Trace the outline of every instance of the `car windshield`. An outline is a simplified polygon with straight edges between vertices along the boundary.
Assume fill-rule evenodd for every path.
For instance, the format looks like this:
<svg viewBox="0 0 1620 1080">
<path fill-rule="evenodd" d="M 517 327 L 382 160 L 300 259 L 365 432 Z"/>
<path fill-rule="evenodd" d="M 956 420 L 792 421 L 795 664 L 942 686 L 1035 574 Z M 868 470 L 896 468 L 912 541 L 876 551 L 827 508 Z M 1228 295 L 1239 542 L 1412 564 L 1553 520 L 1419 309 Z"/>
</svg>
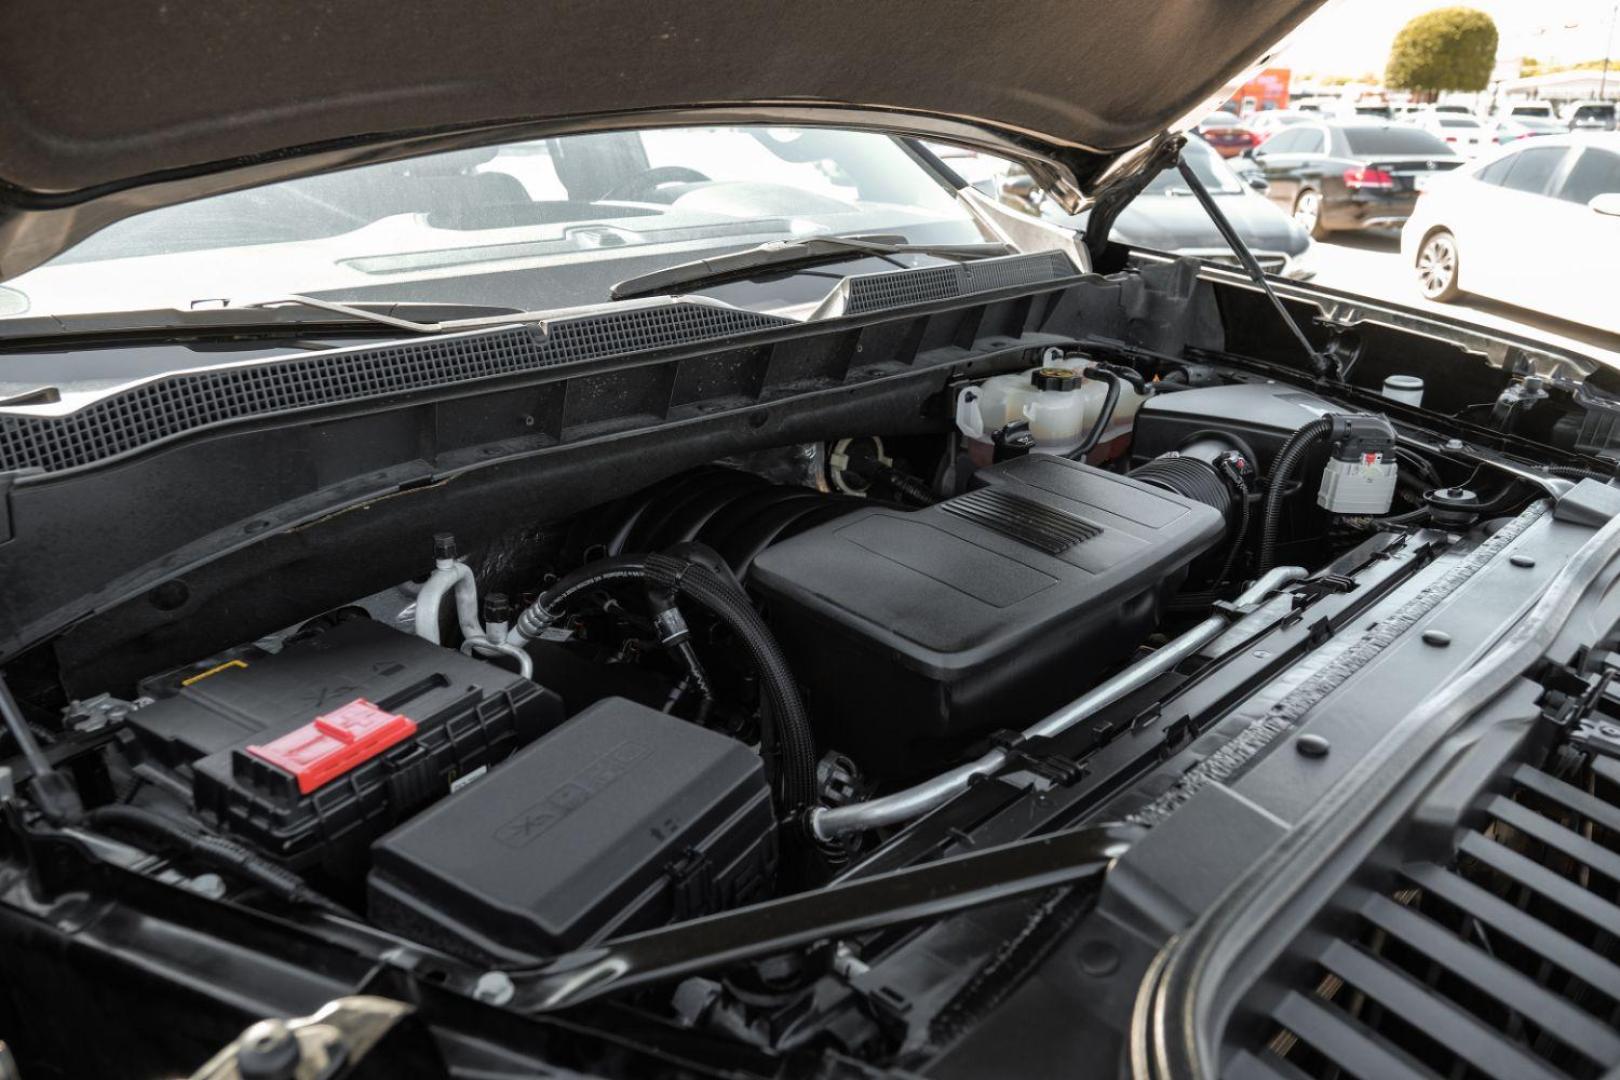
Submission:
<svg viewBox="0 0 1620 1080">
<path fill-rule="evenodd" d="M 1449 128 L 1478 129 L 1481 125 L 1473 119 L 1452 116 L 1443 116 L 1439 119 L 1440 127 Z"/>
<path fill-rule="evenodd" d="M 893 138 L 874 133 L 805 128 L 707 127 L 580 135 L 445 153 L 290 180 L 147 212 L 108 227 L 39 268 L 6 284 L 25 301 L 5 308 L 6 314 L 51 315 L 248 303 L 296 293 L 351 300 L 474 302 L 542 309 L 603 301 L 612 282 L 657 268 L 773 240 L 832 234 L 880 234 L 916 244 L 982 243 L 987 239 L 952 192 Z M 486 287 L 498 275 L 505 291 Z"/>
<path fill-rule="evenodd" d="M 1196 139 L 1189 139 L 1183 151 L 1183 159 L 1188 162 L 1207 190 L 1216 195 L 1242 194 L 1246 190 L 1242 181 L 1211 147 Z M 1149 196 L 1182 195 L 1191 194 L 1179 172 L 1172 169 L 1161 172 L 1146 185 L 1141 194 Z"/>
<path fill-rule="evenodd" d="M 1612 120 L 1616 114 L 1616 109 L 1614 105 L 1583 105 L 1576 110 L 1575 118 L 1585 120 Z"/>
<path fill-rule="evenodd" d="M 1418 155 L 1451 156 L 1453 152 L 1442 139 L 1432 133 L 1415 128 L 1396 126 L 1383 127 L 1347 128 L 1344 133 L 1351 153 L 1357 156 L 1380 155 Z"/>
</svg>

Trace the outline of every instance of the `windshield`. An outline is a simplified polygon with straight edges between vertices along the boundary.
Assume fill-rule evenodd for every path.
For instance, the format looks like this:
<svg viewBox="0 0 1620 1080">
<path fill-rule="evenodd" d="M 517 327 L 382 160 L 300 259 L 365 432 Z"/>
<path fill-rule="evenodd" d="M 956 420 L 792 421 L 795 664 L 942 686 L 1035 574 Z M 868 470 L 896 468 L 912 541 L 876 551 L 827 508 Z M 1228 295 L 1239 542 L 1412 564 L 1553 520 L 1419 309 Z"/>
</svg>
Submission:
<svg viewBox="0 0 1620 1080">
<path fill-rule="evenodd" d="M 1453 156 L 1453 152 L 1444 141 L 1432 133 L 1414 128 L 1392 126 L 1388 127 L 1348 128 L 1344 132 L 1351 154 L 1358 156 L 1394 154 L 1408 155 Z"/>
<path fill-rule="evenodd" d="M 878 234 L 917 244 L 979 243 L 987 240 L 952 193 L 889 135 L 823 129 L 707 127 L 572 136 L 440 154 L 292 180 L 156 210 L 114 224 L 43 266 L 8 283 L 28 307 L 7 314 L 49 315 L 249 303 L 296 293 L 350 300 L 468 302 L 541 309 L 604 301 L 613 281 L 671 264 L 785 238 L 833 234 Z"/>
<path fill-rule="evenodd" d="M 1481 126 L 1478 122 L 1472 119 L 1448 116 L 1442 116 L 1439 120 L 1440 127 L 1449 128 L 1461 128 L 1476 129 Z"/>
<path fill-rule="evenodd" d="M 1190 164 L 1194 172 L 1212 194 L 1242 194 L 1247 190 L 1241 180 L 1210 146 L 1198 139 L 1189 139 L 1183 150 L 1183 159 Z M 1156 176 L 1143 188 L 1142 195 L 1187 195 L 1191 194 L 1179 172 L 1169 168 Z"/>
</svg>

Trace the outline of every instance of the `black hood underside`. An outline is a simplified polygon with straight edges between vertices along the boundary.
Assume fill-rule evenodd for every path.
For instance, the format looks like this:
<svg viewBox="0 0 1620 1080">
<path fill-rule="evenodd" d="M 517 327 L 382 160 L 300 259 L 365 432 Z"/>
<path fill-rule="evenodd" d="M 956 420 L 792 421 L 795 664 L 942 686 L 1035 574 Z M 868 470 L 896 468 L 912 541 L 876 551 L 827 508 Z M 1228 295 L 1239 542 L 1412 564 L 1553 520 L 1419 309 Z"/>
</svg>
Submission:
<svg viewBox="0 0 1620 1080">
<path fill-rule="evenodd" d="M 114 220 L 149 208 L 298 174 L 529 134 L 739 120 L 871 127 L 989 146 L 1049 163 L 1056 174 L 1086 190 L 1123 154 L 1158 136 L 1215 93 L 1318 6 L 1318 0 L 1080 0 L 1040 0 L 1017 7 L 898 0 L 790 5 L 692 0 L 676 7 L 601 0 L 596 2 L 485 0 L 457 5 L 395 5 L 374 0 L 290 5 L 139 0 L 113 5 L 61 5 L 44 0 L 19 0 L 0 11 L 0 277 L 16 276 Z"/>
</svg>

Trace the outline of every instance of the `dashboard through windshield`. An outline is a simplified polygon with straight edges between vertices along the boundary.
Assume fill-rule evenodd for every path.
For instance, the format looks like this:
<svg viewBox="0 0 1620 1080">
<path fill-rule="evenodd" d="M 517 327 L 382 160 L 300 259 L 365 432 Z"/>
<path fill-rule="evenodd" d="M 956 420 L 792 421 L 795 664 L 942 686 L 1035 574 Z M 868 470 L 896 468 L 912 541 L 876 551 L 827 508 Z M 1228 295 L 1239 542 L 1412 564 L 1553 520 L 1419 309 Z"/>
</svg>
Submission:
<svg viewBox="0 0 1620 1080">
<path fill-rule="evenodd" d="M 530 310 L 600 302 L 614 280 L 663 266 L 780 239 L 835 234 L 882 234 L 915 244 L 979 243 L 988 239 L 946 186 L 889 135 L 817 128 L 709 127 L 656 129 L 571 136 L 444 153 L 291 180 L 160 209 L 116 223 L 8 285 L 0 316 L 51 315 L 246 304 L 297 294 L 361 301 L 486 303 Z"/>
</svg>

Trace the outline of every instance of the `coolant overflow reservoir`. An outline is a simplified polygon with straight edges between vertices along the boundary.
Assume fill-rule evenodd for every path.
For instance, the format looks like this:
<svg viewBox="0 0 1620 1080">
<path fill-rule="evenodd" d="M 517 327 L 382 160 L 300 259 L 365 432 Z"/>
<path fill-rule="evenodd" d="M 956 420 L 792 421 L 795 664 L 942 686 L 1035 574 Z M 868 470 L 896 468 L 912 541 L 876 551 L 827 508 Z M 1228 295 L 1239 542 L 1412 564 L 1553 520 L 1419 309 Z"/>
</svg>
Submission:
<svg viewBox="0 0 1620 1080">
<path fill-rule="evenodd" d="M 1084 379 L 1080 370 L 1064 367 L 1044 367 L 1029 374 L 1030 395 L 1025 399 L 1023 410 L 1038 451 L 1061 454 L 1069 452 L 1079 446 L 1091 421 L 1097 414 L 1107 389 L 1101 381 Z"/>
<path fill-rule="evenodd" d="M 957 427 L 973 446 L 983 447 L 986 465 L 995 434 L 1011 424 L 1027 421 L 1037 452 L 1065 454 L 1077 447 L 1099 417 L 1108 393 L 1108 383 L 1088 374 L 1094 362 L 1084 354 L 1076 353 L 1043 367 L 991 377 L 978 387 L 965 388 L 958 402 Z M 1116 405 L 1100 441 L 1105 443 L 1129 430 L 1144 397 L 1127 382 L 1121 382 Z"/>
</svg>

